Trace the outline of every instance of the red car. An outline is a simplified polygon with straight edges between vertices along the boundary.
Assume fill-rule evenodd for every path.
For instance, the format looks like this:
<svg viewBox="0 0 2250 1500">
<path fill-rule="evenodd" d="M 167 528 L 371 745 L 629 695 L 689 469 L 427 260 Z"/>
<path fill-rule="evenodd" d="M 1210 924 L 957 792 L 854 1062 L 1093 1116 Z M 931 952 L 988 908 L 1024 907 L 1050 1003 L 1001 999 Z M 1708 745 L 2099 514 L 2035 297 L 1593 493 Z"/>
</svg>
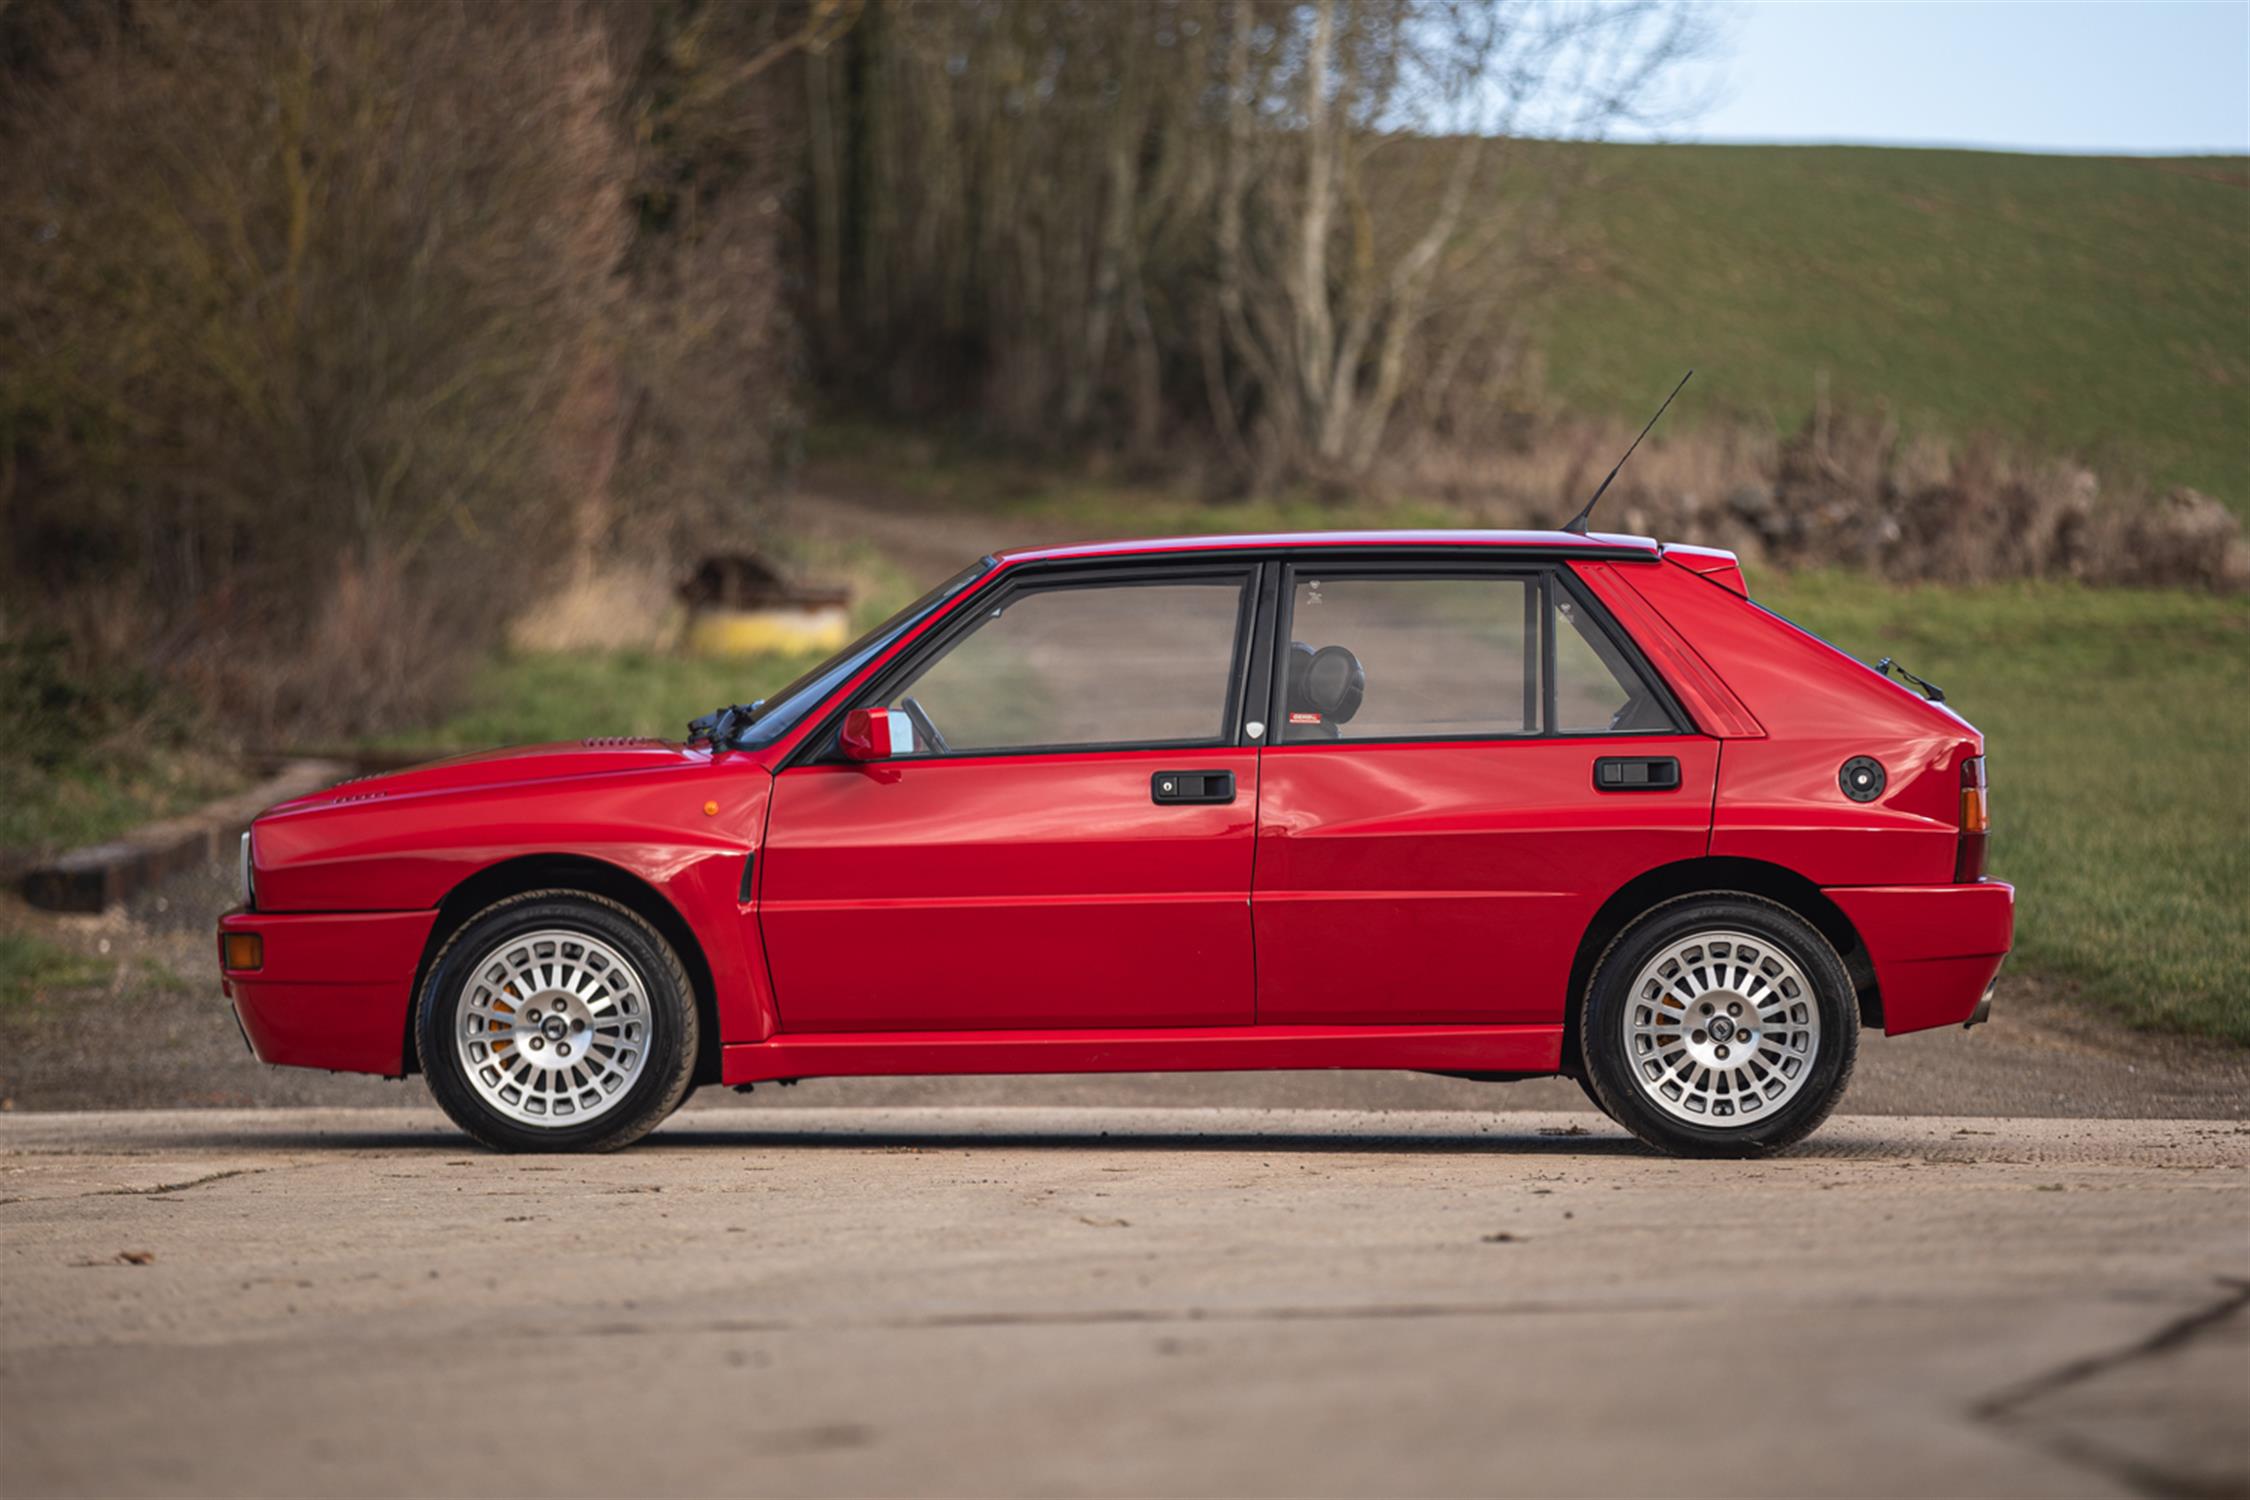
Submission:
<svg viewBox="0 0 2250 1500">
<path fill-rule="evenodd" d="M 698 721 L 687 744 L 615 738 L 480 754 L 351 783 L 272 808 L 243 840 L 244 904 L 219 923 L 224 984 L 255 1054 L 269 1063 L 400 1076 L 416 1070 L 460 1127 L 497 1149 L 614 1149 L 652 1130 L 697 1086 L 842 1075 L 1381 1068 L 1499 1080 L 1565 1073 L 1642 1141 L 1684 1155 L 1755 1155 L 1797 1142 L 1829 1114 L 1851 1073 L 1860 1026 L 1896 1033 L 1982 1021 L 2012 933 L 2012 888 L 1987 879 L 1983 741 L 1963 718 L 1754 604 L 1733 555 L 1623 536 L 1556 532 L 1385 532 L 1192 538 L 1018 551 L 982 559 L 768 700 Z"/>
</svg>

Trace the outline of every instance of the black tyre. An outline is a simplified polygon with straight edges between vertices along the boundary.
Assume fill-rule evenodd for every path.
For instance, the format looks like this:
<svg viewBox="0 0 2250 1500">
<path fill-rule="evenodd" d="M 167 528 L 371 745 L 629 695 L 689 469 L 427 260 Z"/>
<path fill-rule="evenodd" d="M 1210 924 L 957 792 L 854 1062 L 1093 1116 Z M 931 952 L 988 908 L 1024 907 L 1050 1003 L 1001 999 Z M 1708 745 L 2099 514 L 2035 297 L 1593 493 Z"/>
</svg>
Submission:
<svg viewBox="0 0 2250 1500">
<path fill-rule="evenodd" d="M 631 1144 L 664 1120 L 684 1099 L 691 1085 L 700 1029 L 693 989 L 678 956 L 662 936 L 636 913 L 606 898 L 571 890 L 543 890 L 508 898 L 478 913 L 451 936 L 431 964 L 417 1001 L 416 1044 L 427 1086 L 450 1118 L 477 1141 L 501 1151 L 608 1151 Z"/>
<path fill-rule="evenodd" d="M 1754 895 L 1729 893 L 1684 897 L 1654 908 L 1621 933 L 1596 965 L 1579 1021 L 1587 1085 L 1607 1113 L 1644 1142 L 1671 1155 L 1754 1158 L 1801 1141 L 1831 1113 L 1854 1069 L 1859 1021 L 1856 997 L 1844 965 L 1827 939 L 1793 911 Z"/>
</svg>

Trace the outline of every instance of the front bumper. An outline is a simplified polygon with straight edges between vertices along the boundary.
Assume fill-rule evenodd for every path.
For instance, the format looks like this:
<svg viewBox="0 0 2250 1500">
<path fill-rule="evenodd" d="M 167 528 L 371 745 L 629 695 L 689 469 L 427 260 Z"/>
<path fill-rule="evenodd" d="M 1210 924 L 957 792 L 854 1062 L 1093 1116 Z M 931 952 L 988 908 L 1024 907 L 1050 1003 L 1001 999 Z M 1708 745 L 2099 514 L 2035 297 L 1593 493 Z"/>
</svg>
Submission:
<svg viewBox="0 0 2250 1500">
<path fill-rule="evenodd" d="M 1833 888 L 1824 891 L 1852 923 L 1868 951 L 1881 995 L 1885 1033 L 1893 1035 L 1947 1025 L 1974 1025 L 1989 1013 L 1993 982 L 2012 945 L 2014 888 L 1998 881 L 1978 881 L 1967 885 Z"/>
<path fill-rule="evenodd" d="M 275 913 L 236 909 L 223 914 L 218 925 L 222 986 L 252 1052 L 268 1064 L 401 1076 L 407 1065 L 407 1022 L 415 973 L 436 918 L 435 911 L 367 913 Z M 229 969 L 225 966 L 224 937 L 237 932 L 254 932 L 262 938 L 263 962 L 256 970 Z"/>
</svg>

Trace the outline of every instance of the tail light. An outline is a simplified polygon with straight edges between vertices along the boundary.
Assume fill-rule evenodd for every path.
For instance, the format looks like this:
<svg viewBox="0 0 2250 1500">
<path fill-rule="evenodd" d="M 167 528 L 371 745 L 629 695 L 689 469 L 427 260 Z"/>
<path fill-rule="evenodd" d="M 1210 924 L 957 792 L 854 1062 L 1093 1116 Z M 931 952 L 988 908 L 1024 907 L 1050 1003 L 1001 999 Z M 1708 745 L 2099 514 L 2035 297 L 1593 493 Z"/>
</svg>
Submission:
<svg viewBox="0 0 2250 1500">
<path fill-rule="evenodd" d="M 1989 815 L 1984 757 L 1965 758 L 1961 766 L 1960 821 L 1955 876 L 1955 883 L 1970 883 L 1983 879 L 1986 873 Z"/>
</svg>

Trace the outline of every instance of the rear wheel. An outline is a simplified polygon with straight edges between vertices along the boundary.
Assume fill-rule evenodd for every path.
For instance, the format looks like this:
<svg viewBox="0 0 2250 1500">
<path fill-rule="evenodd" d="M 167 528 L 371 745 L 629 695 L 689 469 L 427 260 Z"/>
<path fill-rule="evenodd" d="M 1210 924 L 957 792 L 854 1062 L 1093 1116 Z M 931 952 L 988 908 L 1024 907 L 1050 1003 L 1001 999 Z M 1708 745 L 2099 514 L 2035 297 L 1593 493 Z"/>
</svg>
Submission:
<svg viewBox="0 0 2250 1500">
<path fill-rule="evenodd" d="M 1753 895 L 1688 896 L 1653 909 L 1617 938 L 1595 969 L 1580 1021 L 1587 1086 L 1609 1114 L 1646 1143 L 1673 1154 L 1726 1157 L 1766 1155 L 1803 1139 L 1831 1112 L 1848 1080 L 1857 1055 L 1857 1001 L 1843 964 L 1826 938 L 1792 911 Z"/>
<path fill-rule="evenodd" d="M 675 951 L 645 920 L 617 903 L 579 891 L 548 890 L 508 898 L 478 913 L 449 939 L 431 966 L 418 1001 L 416 1040 L 422 1067 L 433 1096 L 456 1124 L 486 1145 L 505 1151 L 605 1151 L 628 1145 L 662 1122 L 687 1095 L 697 1050 L 698 1022 L 693 990 Z"/>
</svg>

